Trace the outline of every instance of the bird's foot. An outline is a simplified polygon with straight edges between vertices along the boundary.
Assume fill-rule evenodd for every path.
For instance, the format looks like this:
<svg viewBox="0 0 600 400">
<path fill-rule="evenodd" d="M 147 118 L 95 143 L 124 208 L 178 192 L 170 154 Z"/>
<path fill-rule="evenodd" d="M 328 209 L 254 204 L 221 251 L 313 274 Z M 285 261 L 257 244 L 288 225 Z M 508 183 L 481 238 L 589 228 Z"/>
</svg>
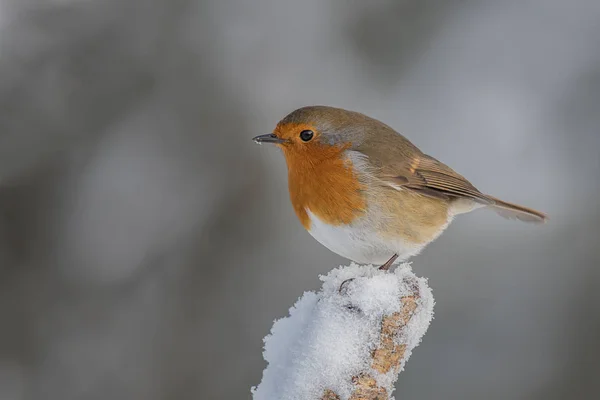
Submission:
<svg viewBox="0 0 600 400">
<path fill-rule="evenodd" d="M 350 278 L 345 280 L 341 283 L 339 288 L 338 291 L 340 294 L 345 295 L 347 291 L 347 287 L 349 283 L 355 279 L 356 278 Z"/>
<path fill-rule="evenodd" d="M 389 270 L 389 269 L 399 256 L 395 253 L 393 256 L 377 269 L 385 271 Z M 345 293 L 348 285 L 355 278 L 351 278 L 342 282 L 339 287 L 338 292 L 341 294 Z"/>
</svg>

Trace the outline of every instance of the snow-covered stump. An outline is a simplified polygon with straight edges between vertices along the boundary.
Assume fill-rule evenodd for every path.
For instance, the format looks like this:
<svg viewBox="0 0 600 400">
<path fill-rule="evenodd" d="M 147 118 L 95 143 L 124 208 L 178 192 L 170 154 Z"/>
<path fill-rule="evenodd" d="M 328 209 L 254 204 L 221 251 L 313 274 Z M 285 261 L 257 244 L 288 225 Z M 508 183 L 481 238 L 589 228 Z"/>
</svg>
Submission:
<svg viewBox="0 0 600 400">
<path fill-rule="evenodd" d="M 321 278 L 323 285 L 318 293 L 306 292 L 290 310 L 290 315 L 275 322 L 270 333 L 265 339 L 264 359 L 269 363 L 264 371 L 261 383 L 252 390 L 254 400 L 391 400 L 395 382 L 414 348 L 419 344 L 432 319 L 434 302 L 431 291 L 424 278 L 417 278 L 412 272 L 409 264 L 402 264 L 392 272 L 379 270 L 373 266 L 353 265 L 337 268 Z"/>
</svg>

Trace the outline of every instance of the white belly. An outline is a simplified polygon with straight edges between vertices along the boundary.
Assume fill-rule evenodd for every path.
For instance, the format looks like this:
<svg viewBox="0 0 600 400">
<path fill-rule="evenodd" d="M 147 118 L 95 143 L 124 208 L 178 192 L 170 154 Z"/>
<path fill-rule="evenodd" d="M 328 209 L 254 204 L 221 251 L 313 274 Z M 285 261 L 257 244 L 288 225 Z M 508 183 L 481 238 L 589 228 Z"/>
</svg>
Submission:
<svg viewBox="0 0 600 400">
<path fill-rule="evenodd" d="M 366 225 L 359 222 L 348 225 L 332 226 L 323 222 L 310 211 L 307 208 L 307 212 L 311 221 L 309 232 L 316 240 L 335 253 L 358 263 L 376 264 L 380 265 L 384 263 L 395 254 L 399 254 L 398 262 L 406 259 L 414 255 L 418 254 L 425 245 L 415 244 L 406 242 L 401 239 L 395 240 L 381 237 Z"/>
</svg>

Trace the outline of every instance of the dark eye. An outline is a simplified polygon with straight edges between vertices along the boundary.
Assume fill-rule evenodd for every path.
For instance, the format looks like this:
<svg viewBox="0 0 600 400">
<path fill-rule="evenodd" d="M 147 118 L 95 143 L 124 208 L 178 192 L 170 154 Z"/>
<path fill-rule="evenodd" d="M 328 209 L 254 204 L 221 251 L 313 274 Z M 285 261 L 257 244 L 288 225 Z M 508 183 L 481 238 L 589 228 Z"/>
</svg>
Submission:
<svg viewBox="0 0 600 400">
<path fill-rule="evenodd" d="M 314 134 L 314 132 L 310 130 L 303 130 L 300 134 L 301 141 L 302 140 L 306 142 L 309 141 L 313 138 Z"/>
</svg>

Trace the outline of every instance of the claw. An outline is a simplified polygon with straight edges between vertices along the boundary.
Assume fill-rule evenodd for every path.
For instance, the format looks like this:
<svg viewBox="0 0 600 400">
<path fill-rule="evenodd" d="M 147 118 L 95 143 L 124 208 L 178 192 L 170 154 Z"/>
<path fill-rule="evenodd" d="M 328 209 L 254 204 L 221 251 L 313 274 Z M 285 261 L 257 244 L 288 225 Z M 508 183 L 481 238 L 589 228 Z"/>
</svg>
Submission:
<svg viewBox="0 0 600 400">
<path fill-rule="evenodd" d="M 346 294 L 347 289 L 347 285 L 353 280 L 356 278 L 351 278 L 346 280 L 341 283 L 339 288 L 338 291 L 341 294 Z M 344 290 L 344 293 L 342 293 L 342 290 Z"/>
</svg>

